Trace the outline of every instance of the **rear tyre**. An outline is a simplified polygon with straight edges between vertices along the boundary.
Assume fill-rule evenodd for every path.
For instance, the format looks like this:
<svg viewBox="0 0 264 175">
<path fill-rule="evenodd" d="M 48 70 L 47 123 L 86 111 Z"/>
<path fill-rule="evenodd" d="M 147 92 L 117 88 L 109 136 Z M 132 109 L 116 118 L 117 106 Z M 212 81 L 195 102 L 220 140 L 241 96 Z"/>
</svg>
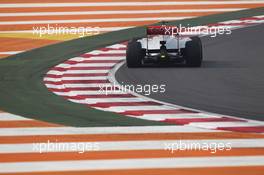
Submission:
<svg viewBox="0 0 264 175">
<path fill-rule="evenodd" d="M 190 38 L 192 39 L 191 41 L 187 41 L 186 44 L 184 57 L 186 62 L 186 65 L 189 67 L 201 67 L 202 59 L 203 56 L 202 51 L 202 44 L 200 38 L 197 36 L 193 37 Z"/>
<path fill-rule="evenodd" d="M 127 47 L 126 54 L 126 59 L 127 67 L 130 68 L 140 67 L 142 65 L 142 61 L 144 56 L 144 51 L 142 49 L 141 43 L 136 41 L 137 40 L 133 40 L 129 42 Z"/>
</svg>

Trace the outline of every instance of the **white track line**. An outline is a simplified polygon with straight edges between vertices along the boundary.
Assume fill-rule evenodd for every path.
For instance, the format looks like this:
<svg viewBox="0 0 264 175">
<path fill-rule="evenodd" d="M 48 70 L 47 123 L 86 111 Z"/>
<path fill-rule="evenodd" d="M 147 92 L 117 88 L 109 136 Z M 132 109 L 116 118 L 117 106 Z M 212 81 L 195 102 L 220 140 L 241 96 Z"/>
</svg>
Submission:
<svg viewBox="0 0 264 175">
<path fill-rule="evenodd" d="M 22 52 L 24 51 L 7 51 L 5 52 L 0 52 L 0 54 L 8 55 L 17 54 Z"/>
<path fill-rule="evenodd" d="M 104 54 L 121 54 L 126 53 L 126 50 L 113 50 L 103 51 L 99 50 L 95 50 L 88 53 L 93 55 Z"/>
<path fill-rule="evenodd" d="M 238 122 L 201 122 L 191 123 L 186 126 L 190 126 L 199 127 L 210 129 L 215 129 L 219 127 L 245 127 L 249 126 L 247 127 L 254 126 L 263 126 L 264 124 L 263 122 L 255 122 L 257 123 L 251 122 L 240 122 L 236 121 Z"/>
<path fill-rule="evenodd" d="M 107 80 L 107 77 L 105 76 L 88 76 L 90 77 L 86 76 L 88 77 L 70 77 L 54 78 L 50 78 L 48 77 L 44 78 L 44 81 L 51 81 L 56 82 L 64 80 L 68 81 L 66 80 Z"/>
<path fill-rule="evenodd" d="M 64 145 L 81 144 L 97 143 L 99 147 L 99 151 L 110 151 L 133 150 L 156 150 L 154 149 L 165 150 L 166 146 L 175 144 L 179 143 L 189 145 L 194 143 L 201 144 L 220 144 L 229 145 L 233 148 L 264 148 L 264 139 L 210 139 L 188 140 L 172 140 L 166 139 L 168 140 L 158 140 L 144 141 L 140 140 L 130 141 L 113 141 L 91 142 L 59 142 Z M 0 144 L 0 153 L 26 153 L 41 152 L 37 147 L 36 143 L 23 143 L 19 144 L 18 143 L 14 144 Z M 65 149 L 59 150 L 55 148 L 53 149 L 45 149 L 47 150 L 42 149 L 43 152 L 65 152 L 74 151 L 69 147 L 65 147 Z M 57 142 L 48 142 L 51 143 L 59 143 Z M 43 143 L 47 143 L 47 141 Z"/>
<path fill-rule="evenodd" d="M 164 105 L 143 105 L 141 106 L 118 106 L 106 108 L 98 108 L 98 109 L 110 111 L 115 112 L 120 112 L 139 110 L 171 110 L 176 108 Z"/>
<path fill-rule="evenodd" d="M 85 88 L 94 87 L 98 87 L 100 86 L 97 84 L 71 84 L 55 85 L 51 84 L 47 83 L 48 84 L 44 84 L 49 88 L 59 89 L 72 88 Z M 107 87 L 111 87 L 113 85 L 109 83 L 102 83 L 99 85 L 103 86 Z"/>
<path fill-rule="evenodd" d="M 127 92 L 121 91 L 110 91 L 104 92 L 106 91 L 94 90 L 96 91 L 92 90 L 85 90 L 83 91 L 71 91 L 72 94 L 81 95 L 90 95 L 94 94 L 103 95 L 101 94 L 105 95 L 104 94 L 108 95 L 113 94 L 128 94 Z"/>
<path fill-rule="evenodd" d="M 230 24 L 235 23 L 233 24 L 244 22 L 248 24 L 263 23 L 264 21 L 264 19 L 260 19 L 256 20 L 255 19 L 253 20 L 241 20 L 243 21 L 239 20 L 232 20 L 224 22 L 220 22 L 220 24 Z"/>
<path fill-rule="evenodd" d="M 105 95 L 120 94 L 128 94 L 128 93 L 120 91 L 111 91 L 107 92 L 107 94 L 103 91 L 95 90 L 97 91 L 92 91 L 86 90 L 88 91 L 78 91 L 62 92 L 54 92 L 58 95 L 67 96 L 85 95 Z"/>
<path fill-rule="evenodd" d="M 107 77 L 105 76 L 84 76 L 82 77 L 68 77 L 56 78 L 52 78 L 46 77 L 45 76 L 44 81 L 51 81 L 56 82 L 64 80 L 107 80 Z"/>
<path fill-rule="evenodd" d="M 226 167 L 249 166 L 264 166 L 264 156 L 229 156 L 227 157 L 194 157 L 182 158 L 184 157 L 176 158 L 159 158 L 137 159 L 124 159 L 96 160 L 86 160 L 64 161 L 54 161 L 40 162 L 4 163 L 0 163 L 0 172 L 8 173 L 25 172 L 39 172 L 62 171 L 71 171 L 78 170 L 76 171 L 93 170 L 107 170 L 130 169 L 135 169 L 168 168 L 179 168 L 208 167 Z"/>
<path fill-rule="evenodd" d="M 113 45 L 108 46 L 105 48 L 110 48 L 117 49 L 122 48 L 126 48 L 126 45 L 122 44 L 115 44 Z"/>
<path fill-rule="evenodd" d="M 73 88 L 88 87 L 99 87 L 99 85 L 100 84 L 94 84 L 96 83 L 92 84 L 79 84 L 75 83 L 77 84 L 65 84 L 64 83 L 65 87 L 69 88 Z M 112 84 L 108 83 L 101 83 L 100 85 L 106 87 L 112 87 Z"/>
<path fill-rule="evenodd" d="M 34 24 L 53 24 L 72 23 L 89 23 L 108 22 L 126 22 L 145 21 L 153 21 L 172 20 L 179 20 L 183 19 L 192 18 L 196 16 L 189 16 L 187 17 L 155 17 L 137 18 L 119 18 L 101 19 L 85 19 L 67 20 L 46 20 L 20 21 L 10 21 L 0 22 L 0 25 L 17 25 Z"/>
<path fill-rule="evenodd" d="M 123 56 L 113 56 L 109 55 L 111 56 L 104 56 L 106 57 L 100 56 L 101 57 L 92 56 L 87 58 L 81 57 L 75 57 L 68 60 L 74 61 L 83 62 L 81 61 L 90 60 L 123 60 L 126 58 Z"/>
<path fill-rule="evenodd" d="M 206 114 L 202 113 L 197 113 L 193 114 L 147 114 L 140 116 L 136 116 L 136 117 L 147 120 L 153 120 L 158 121 L 168 119 L 187 119 L 202 118 L 206 119 L 207 118 L 221 118 L 221 116 L 211 115 Z M 134 115 L 133 117 L 135 117 Z"/>
<path fill-rule="evenodd" d="M 107 67 L 113 66 L 117 63 L 83 63 L 71 64 L 67 64 L 63 63 L 56 66 L 57 67 L 61 67 L 66 68 L 73 67 L 104 67 L 108 66 Z M 85 68 L 83 69 L 86 70 Z"/>
<path fill-rule="evenodd" d="M 1 9 L 2 8 L 16 8 L 35 7 L 90 7 L 109 6 L 151 6 L 170 5 L 205 5 L 234 4 L 263 4 L 264 2 L 263 0 L 250 0 L 252 1 L 247 0 L 243 0 L 241 1 L 181 1 L 173 2 L 169 1 L 151 2 L 117 2 L 89 3 L 24 3 L 0 4 Z"/>
<path fill-rule="evenodd" d="M 74 100 L 76 99 L 69 100 L 76 103 L 87 104 L 93 104 L 100 103 L 104 102 L 102 103 L 120 102 L 143 102 L 148 101 L 148 100 L 136 97 L 132 97 L 128 98 L 88 98 L 84 100 Z"/>
<path fill-rule="evenodd" d="M 12 114 L 8 113 L 0 113 L 0 121 L 20 121 L 29 120 L 33 120 L 28 118 L 27 118 Z"/>
<path fill-rule="evenodd" d="M 63 71 L 51 70 L 47 73 L 52 74 L 56 74 L 62 72 L 60 73 L 74 74 L 89 73 L 107 73 L 110 71 L 108 70 L 69 70 Z"/>
<path fill-rule="evenodd" d="M 203 12 L 223 12 L 236 11 L 246 9 L 244 8 L 214 8 L 210 9 L 187 9 L 167 10 L 131 10 L 123 11 L 125 10 L 120 10 L 112 11 L 114 10 L 106 11 L 76 11 L 56 12 L 34 12 L 14 13 L 0 13 L 0 17 L 4 17 L 29 16 L 55 16 L 74 15 L 90 15 L 109 14 L 149 14 L 172 13 L 184 13 Z"/>
<path fill-rule="evenodd" d="M 138 134 L 159 133 L 194 133 L 215 132 L 224 132 L 222 131 L 218 131 L 210 130 L 199 128 L 195 128 L 187 126 L 183 126 L 170 125 L 166 126 L 144 126 L 112 127 L 82 127 L 78 128 L 74 127 L 50 127 L 47 129 L 46 127 L 30 128 L 1 128 L 0 131 L 0 136 L 25 136 L 36 135 L 34 136 L 41 135 L 66 135 L 70 134 L 74 135 L 79 134 L 130 134 Z"/>
<path fill-rule="evenodd" d="M 66 74 L 80 74 L 85 73 L 83 74 L 88 73 L 107 73 L 110 71 L 107 69 L 103 70 L 67 70 L 63 72 Z"/>
</svg>

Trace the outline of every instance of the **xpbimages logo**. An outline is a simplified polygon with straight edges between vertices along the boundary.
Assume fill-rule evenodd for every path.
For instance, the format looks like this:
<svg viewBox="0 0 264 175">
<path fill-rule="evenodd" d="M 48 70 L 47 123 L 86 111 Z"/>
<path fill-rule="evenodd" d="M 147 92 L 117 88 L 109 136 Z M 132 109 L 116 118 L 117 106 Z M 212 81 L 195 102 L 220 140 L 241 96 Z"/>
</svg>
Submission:
<svg viewBox="0 0 264 175">
<path fill-rule="evenodd" d="M 57 140 L 52 142 L 49 140 L 46 141 L 48 142 L 38 143 L 33 143 L 33 151 L 36 152 L 42 153 L 49 152 L 73 152 L 82 153 L 90 151 L 96 151 L 100 150 L 100 144 L 97 142 L 58 142 Z"/>
<path fill-rule="evenodd" d="M 151 84 L 143 84 L 145 85 L 137 84 L 128 84 L 122 85 L 124 84 L 118 84 L 115 83 L 111 84 L 99 84 L 99 92 L 106 95 L 120 93 L 118 94 L 134 92 L 135 93 L 139 93 L 149 96 L 147 95 L 151 95 L 153 93 L 164 93 L 166 90 L 166 85 L 164 84 L 157 85 L 155 84 L 149 85 Z"/>
<path fill-rule="evenodd" d="M 222 25 L 217 26 L 211 25 L 213 26 L 189 26 L 189 23 L 187 26 L 183 26 L 181 23 L 179 26 L 172 26 L 162 25 L 161 27 L 153 26 L 148 27 L 147 32 L 148 33 L 150 33 L 154 35 L 170 35 L 174 36 L 179 34 L 180 35 L 208 35 L 212 37 L 215 37 L 219 35 L 225 35 L 223 34 L 230 35 L 232 32 L 230 26 L 225 26 L 227 25 L 222 26 Z"/>
<path fill-rule="evenodd" d="M 89 35 L 95 35 L 100 34 L 100 27 L 71 27 L 59 26 L 56 24 L 52 25 L 48 24 L 45 26 L 37 27 L 33 27 L 33 34 L 35 35 L 39 35 L 39 37 L 41 37 L 45 35 L 76 35 L 79 37 L 83 37 Z"/>
<path fill-rule="evenodd" d="M 176 153 L 178 151 L 194 150 L 199 151 L 208 151 L 213 154 L 217 153 L 219 151 L 230 151 L 232 148 L 232 144 L 228 142 L 216 142 L 212 141 L 208 142 L 198 141 L 192 141 L 180 140 L 176 142 L 172 142 L 164 143 L 164 150 L 168 151 L 172 153 Z"/>
</svg>

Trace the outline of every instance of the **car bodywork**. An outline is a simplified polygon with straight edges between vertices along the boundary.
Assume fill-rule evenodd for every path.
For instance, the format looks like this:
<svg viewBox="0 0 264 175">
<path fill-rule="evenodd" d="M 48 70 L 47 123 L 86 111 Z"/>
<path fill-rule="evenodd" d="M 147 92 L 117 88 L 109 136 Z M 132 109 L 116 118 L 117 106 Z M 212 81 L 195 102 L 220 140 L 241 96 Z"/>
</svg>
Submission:
<svg viewBox="0 0 264 175">
<path fill-rule="evenodd" d="M 179 31 L 178 33 L 178 28 L 173 26 L 162 25 L 160 26 L 148 26 L 146 30 L 146 37 L 139 39 L 133 39 L 128 43 L 127 54 L 127 63 L 128 67 L 137 67 L 151 63 L 159 63 L 157 64 L 167 63 L 184 64 L 193 67 L 200 67 L 202 59 L 202 46 L 200 38 L 196 36 L 192 37 L 180 36 Z"/>
</svg>

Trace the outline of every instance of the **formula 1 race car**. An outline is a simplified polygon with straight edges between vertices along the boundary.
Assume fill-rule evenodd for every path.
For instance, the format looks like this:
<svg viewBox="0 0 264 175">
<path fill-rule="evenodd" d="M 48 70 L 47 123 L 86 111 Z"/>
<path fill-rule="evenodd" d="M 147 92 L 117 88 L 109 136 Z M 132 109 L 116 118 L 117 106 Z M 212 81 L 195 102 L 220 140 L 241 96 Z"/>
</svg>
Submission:
<svg viewBox="0 0 264 175">
<path fill-rule="evenodd" d="M 126 57 L 127 67 L 131 68 L 154 63 L 161 64 L 180 64 L 185 65 L 189 67 L 200 67 L 202 62 L 202 44 L 200 39 L 198 36 L 188 37 L 182 37 L 179 35 L 178 28 L 173 26 L 162 25 L 160 26 L 148 26 L 146 31 L 147 37 L 140 39 L 133 39 L 128 42 L 126 53 Z"/>
</svg>

